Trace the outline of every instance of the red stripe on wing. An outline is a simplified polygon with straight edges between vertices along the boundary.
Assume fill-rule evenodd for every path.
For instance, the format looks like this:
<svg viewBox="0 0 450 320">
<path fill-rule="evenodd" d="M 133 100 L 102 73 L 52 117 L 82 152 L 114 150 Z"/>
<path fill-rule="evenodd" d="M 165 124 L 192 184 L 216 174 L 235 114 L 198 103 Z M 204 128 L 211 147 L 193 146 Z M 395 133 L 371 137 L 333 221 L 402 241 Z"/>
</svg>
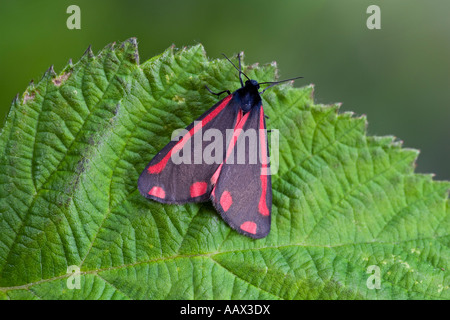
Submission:
<svg viewBox="0 0 450 320">
<path fill-rule="evenodd" d="M 241 109 L 240 109 L 237 115 L 236 120 L 236 124 L 234 130 L 238 128 L 242 129 L 243 125 L 244 125 L 248 118 L 248 114 L 244 117 L 243 118 L 243 113 Z M 236 138 L 237 139 L 234 139 L 236 132 L 237 131 L 235 131 L 228 147 L 226 156 L 225 161 L 229 156 L 234 147 L 234 146 L 241 131 L 242 130 L 240 130 Z M 216 184 L 218 178 L 223 165 L 223 163 L 222 162 L 211 178 L 211 182 L 212 184 Z"/>
<path fill-rule="evenodd" d="M 186 142 L 199 130 L 205 125 L 213 119 L 225 108 L 232 97 L 232 95 L 229 95 L 212 111 L 196 125 L 187 133 L 183 136 L 181 140 L 171 149 L 161 161 L 153 165 L 148 167 L 148 173 L 153 174 L 157 174 L 161 172 L 165 167 L 167 163 L 173 152 L 181 150 Z"/>
<path fill-rule="evenodd" d="M 260 177 L 261 183 L 262 192 L 260 197 L 258 209 L 260 214 L 267 217 L 270 213 L 266 203 L 267 189 L 268 160 L 267 153 L 266 135 L 264 121 L 264 113 L 262 105 L 260 111 L 260 125 L 259 136 L 261 156 L 261 160 L 262 164 Z"/>
<path fill-rule="evenodd" d="M 248 119 L 249 115 L 249 113 L 248 113 L 244 116 L 243 117 L 243 112 L 240 108 L 239 111 L 237 115 L 236 124 L 235 126 L 233 135 L 227 150 L 227 152 L 224 163 L 225 162 L 226 162 L 234 147 L 241 132 L 243 127 Z M 213 175 L 210 180 L 213 185 L 215 185 L 220 174 L 223 164 L 222 162 Z M 215 186 L 212 191 L 212 196 L 215 196 Z"/>
</svg>

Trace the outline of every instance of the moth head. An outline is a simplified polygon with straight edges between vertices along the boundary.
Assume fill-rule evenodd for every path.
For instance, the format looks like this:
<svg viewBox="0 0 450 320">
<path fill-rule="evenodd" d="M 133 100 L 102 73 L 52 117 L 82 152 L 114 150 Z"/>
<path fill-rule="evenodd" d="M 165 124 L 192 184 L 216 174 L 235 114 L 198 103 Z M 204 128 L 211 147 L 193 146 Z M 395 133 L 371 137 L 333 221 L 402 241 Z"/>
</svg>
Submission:
<svg viewBox="0 0 450 320">
<path fill-rule="evenodd" d="M 252 86 L 252 87 L 256 87 L 256 89 L 259 89 L 260 87 L 259 83 L 255 80 L 248 80 L 245 82 L 245 86 L 247 87 Z"/>
</svg>

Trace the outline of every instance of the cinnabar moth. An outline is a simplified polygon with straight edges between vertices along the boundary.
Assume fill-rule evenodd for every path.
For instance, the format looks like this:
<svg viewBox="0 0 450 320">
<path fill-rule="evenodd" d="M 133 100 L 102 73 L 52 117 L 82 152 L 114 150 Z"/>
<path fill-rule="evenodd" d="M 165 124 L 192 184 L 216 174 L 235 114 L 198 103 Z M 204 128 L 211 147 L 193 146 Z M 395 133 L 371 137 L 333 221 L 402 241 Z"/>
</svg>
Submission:
<svg viewBox="0 0 450 320">
<path fill-rule="evenodd" d="M 272 196 L 267 137 L 265 118 L 260 94 L 269 88 L 281 82 L 290 81 L 296 78 L 275 82 L 258 82 L 249 78 L 241 69 L 240 55 L 238 68 L 225 56 L 230 63 L 239 71 L 240 88 L 231 94 L 228 89 L 216 94 L 207 87 L 208 91 L 218 96 L 226 92 L 227 96 L 213 106 L 186 128 L 185 134 L 178 141 L 172 140 L 151 160 L 140 176 L 138 182 L 138 189 L 144 197 L 163 203 L 180 204 L 191 202 L 202 202 L 210 200 L 226 222 L 241 234 L 257 239 L 267 236 L 270 230 L 271 218 Z M 216 145 L 214 157 L 217 161 L 196 161 L 198 150 L 205 151 L 212 142 L 197 139 L 208 128 L 229 138 Z M 246 132 L 252 129 L 257 133 L 257 158 L 255 162 L 254 156 L 246 146 Z M 182 150 L 187 163 L 172 158 L 175 154 L 180 155 Z M 244 152 L 239 162 L 238 146 L 244 146 Z M 259 92 L 260 84 L 270 84 L 263 91 Z M 244 85 L 242 74 L 247 78 Z"/>
</svg>

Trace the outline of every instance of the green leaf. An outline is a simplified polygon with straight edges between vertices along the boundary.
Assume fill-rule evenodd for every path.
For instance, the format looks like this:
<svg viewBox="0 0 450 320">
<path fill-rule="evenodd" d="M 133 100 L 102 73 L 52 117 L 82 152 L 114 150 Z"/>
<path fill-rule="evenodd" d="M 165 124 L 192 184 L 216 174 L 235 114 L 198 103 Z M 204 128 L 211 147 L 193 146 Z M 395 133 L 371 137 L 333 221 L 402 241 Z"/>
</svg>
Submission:
<svg viewBox="0 0 450 320">
<path fill-rule="evenodd" d="M 148 162 L 169 140 L 173 129 L 185 127 L 218 100 L 203 88 L 206 83 L 212 90 L 237 89 L 239 85 L 234 68 L 225 60 L 208 60 L 201 45 L 176 50 L 172 48 L 140 65 L 136 39 L 131 39 L 119 45 L 112 44 L 95 56 L 89 48 L 77 64 L 69 63 L 58 76 L 51 67 L 37 84 L 31 84 L 22 96 L 15 98 L 0 138 L 0 298 L 7 299 L 421 299 L 449 299 L 450 211 L 448 204 L 449 183 L 433 181 L 432 176 L 415 174 L 413 167 L 418 151 L 403 148 L 393 137 L 366 136 L 366 118 L 338 112 L 339 105 L 315 105 L 312 86 L 294 89 L 290 83 L 274 87 L 263 95 L 268 127 L 280 131 L 280 169 L 272 178 L 273 190 L 272 230 L 267 238 L 255 240 L 240 235 L 222 221 L 211 204 L 165 205 L 144 199 L 137 190 L 137 178 Z M 275 64 L 246 66 L 246 74 L 259 81 L 274 81 L 277 72 Z M 80 289 L 70 289 L 76 277 L 67 271 L 69 266 L 80 267 Z M 371 288 L 373 278 L 369 266 L 379 267 L 381 289 Z"/>
</svg>

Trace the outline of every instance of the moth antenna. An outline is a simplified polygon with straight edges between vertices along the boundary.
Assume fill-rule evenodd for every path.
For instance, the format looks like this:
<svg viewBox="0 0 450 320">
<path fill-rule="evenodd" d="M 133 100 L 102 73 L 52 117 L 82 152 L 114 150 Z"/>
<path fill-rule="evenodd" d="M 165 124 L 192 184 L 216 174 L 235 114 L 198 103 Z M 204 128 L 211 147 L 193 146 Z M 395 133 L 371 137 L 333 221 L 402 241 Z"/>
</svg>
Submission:
<svg viewBox="0 0 450 320">
<path fill-rule="evenodd" d="M 249 81 L 250 79 L 243 71 L 242 73 L 241 67 L 240 54 L 238 54 L 239 64 L 239 69 L 223 52 L 222 54 L 234 67 L 239 73 L 239 75 L 241 82 L 242 87 L 243 85 L 243 83 L 241 78 L 241 74 L 243 74 Z"/>
<path fill-rule="evenodd" d="M 279 84 L 284 82 L 291 81 L 298 79 L 303 78 L 301 75 L 300 77 L 290 78 L 292 79 L 287 79 L 279 81 L 271 82 L 263 82 L 259 83 L 260 85 L 263 84 L 270 84 L 269 86 L 264 89 L 264 90 L 259 93 L 262 94 L 268 89 Z"/>
<path fill-rule="evenodd" d="M 279 81 L 269 82 L 262 82 L 258 83 L 261 85 L 262 84 L 274 84 L 274 85 L 284 82 L 295 80 L 301 78 L 305 78 L 301 76 L 300 77 L 290 78 L 292 79 L 287 79 Z"/>
</svg>

